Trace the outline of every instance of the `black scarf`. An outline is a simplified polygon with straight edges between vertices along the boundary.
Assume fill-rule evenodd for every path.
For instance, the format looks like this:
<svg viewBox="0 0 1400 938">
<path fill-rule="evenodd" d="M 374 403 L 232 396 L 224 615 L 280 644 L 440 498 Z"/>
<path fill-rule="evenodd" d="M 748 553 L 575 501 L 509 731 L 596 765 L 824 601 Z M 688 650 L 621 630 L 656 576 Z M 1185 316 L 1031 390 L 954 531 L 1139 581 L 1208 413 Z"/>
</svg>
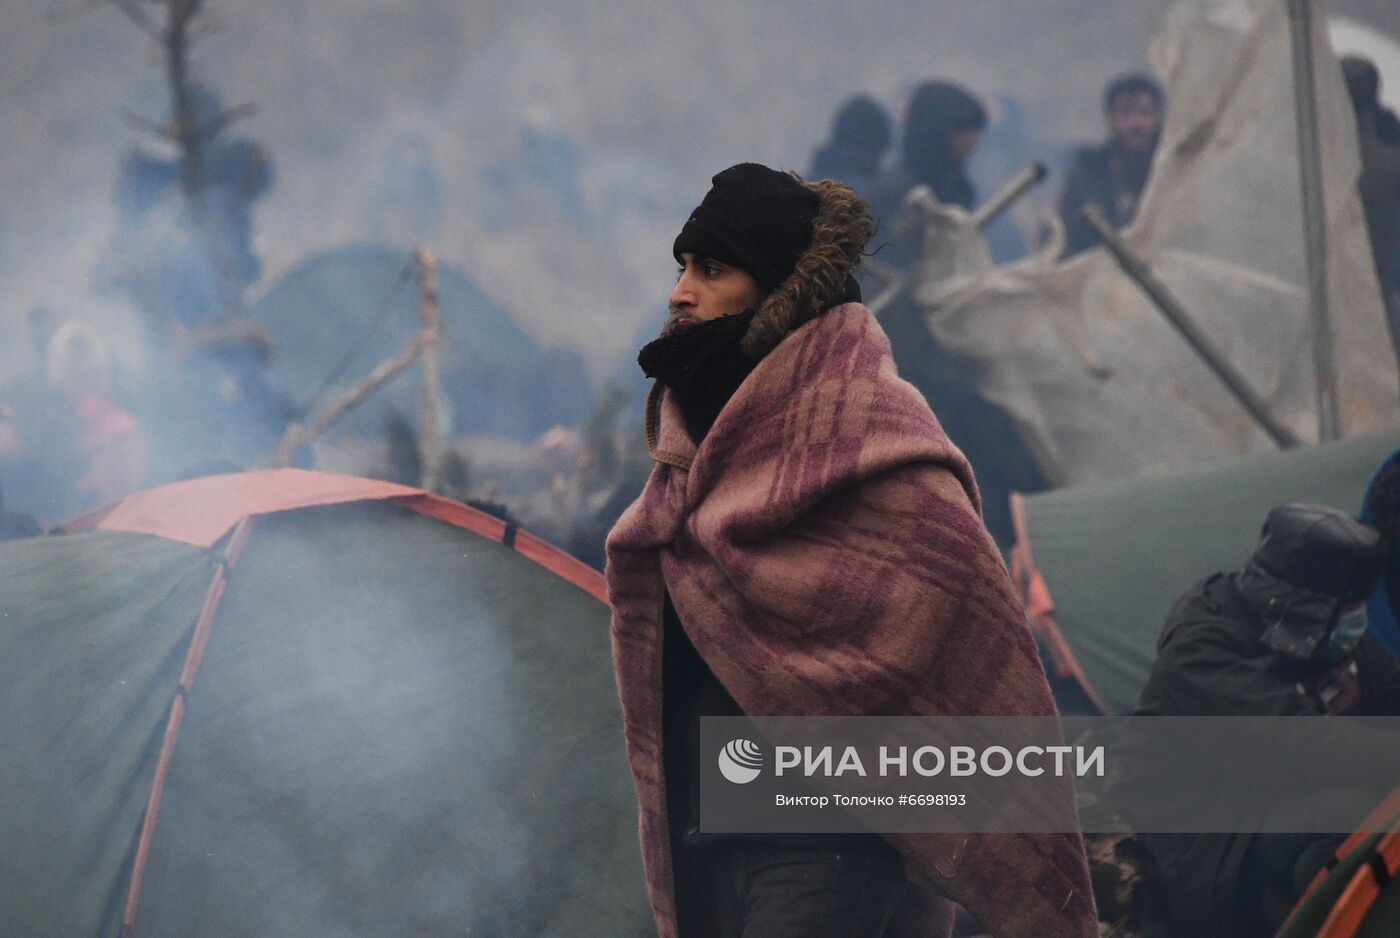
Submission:
<svg viewBox="0 0 1400 938">
<path fill-rule="evenodd" d="M 681 325 L 643 347 L 637 361 L 647 376 L 661 382 L 674 393 L 684 418 L 688 434 L 696 445 L 703 439 L 732 395 L 757 364 L 741 351 L 740 343 L 757 311 L 752 309 L 740 313 L 690 325 Z"/>
</svg>

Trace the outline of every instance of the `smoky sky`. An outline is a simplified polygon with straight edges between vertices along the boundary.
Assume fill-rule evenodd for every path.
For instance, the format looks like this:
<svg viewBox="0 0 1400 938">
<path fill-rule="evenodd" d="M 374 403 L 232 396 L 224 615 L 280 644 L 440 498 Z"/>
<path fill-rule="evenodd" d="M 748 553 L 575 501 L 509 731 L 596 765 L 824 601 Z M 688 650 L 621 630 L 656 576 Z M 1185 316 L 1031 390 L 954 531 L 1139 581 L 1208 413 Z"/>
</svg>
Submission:
<svg viewBox="0 0 1400 938">
<path fill-rule="evenodd" d="M 628 353 L 647 320 L 659 321 L 673 268 L 668 249 L 677 225 L 720 168 L 748 158 L 802 171 L 846 96 L 866 91 L 895 112 L 913 85 L 935 75 L 962 81 L 991 103 L 994 116 L 1015 107 L 1026 137 L 1053 166 L 1073 143 L 1102 136 L 1099 93 L 1108 76 L 1147 62 L 1147 43 L 1169 0 L 936 3 L 775 2 L 756 7 L 733 0 L 701 5 L 623 0 L 606 4 L 340 0 L 208 1 L 212 31 L 192 54 L 199 75 L 232 104 L 251 103 L 259 109 L 237 131 L 265 144 L 276 165 L 276 184 L 254 210 L 254 246 L 264 270 L 251 298 L 310 254 L 355 242 L 427 243 L 490 291 L 540 343 L 578 348 L 602 372 Z M 31 305 L 43 300 L 132 333 L 133 312 L 110 300 L 93 301 L 88 279 L 113 238 L 112 190 L 121 154 L 141 139 L 121 115 L 160 119 L 168 105 L 155 44 L 111 8 L 73 15 L 81 3 L 3 1 L 6 28 L 0 35 L 0 123 L 7 131 L 0 157 L 0 321 L 11 336 Z M 386 223 L 383 203 L 405 146 L 416 147 L 434 172 L 436 209 L 421 231 Z M 24 342 L 0 342 L 0 379 L 28 365 Z M 1376 17 L 1373 0 L 1351 0 L 1328 11 Z"/>
</svg>

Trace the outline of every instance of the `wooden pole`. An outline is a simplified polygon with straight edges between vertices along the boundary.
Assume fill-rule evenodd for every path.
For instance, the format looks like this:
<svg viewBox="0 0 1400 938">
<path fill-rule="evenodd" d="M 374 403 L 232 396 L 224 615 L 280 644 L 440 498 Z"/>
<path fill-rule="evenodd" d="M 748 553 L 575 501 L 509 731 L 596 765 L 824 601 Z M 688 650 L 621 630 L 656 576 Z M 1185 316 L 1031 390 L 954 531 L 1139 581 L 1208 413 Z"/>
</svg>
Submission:
<svg viewBox="0 0 1400 938">
<path fill-rule="evenodd" d="M 1026 166 L 972 215 L 972 222 L 978 231 L 982 231 L 1004 213 L 1009 207 L 1046 178 L 1048 171 L 1043 163 L 1036 161 Z M 864 265 L 866 272 L 878 271 L 883 275 L 887 285 L 869 302 L 869 307 L 878 319 L 887 309 L 904 302 L 911 292 L 918 270 L 917 264 L 910 270 L 896 272 L 886 266 L 867 261 Z M 926 223 L 926 219 L 918 207 L 920 199 L 910 197 L 911 193 L 906 198 L 900 226 L 912 229 L 921 222 Z"/>
<path fill-rule="evenodd" d="M 1320 441 L 1338 438 L 1340 432 L 1340 416 L 1337 395 L 1337 382 L 1328 297 L 1326 219 L 1318 127 L 1313 35 L 1313 0 L 1287 0 L 1292 46 L 1296 134 L 1299 160 L 1310 319 L 1312 324 L 1313 352 Z"/>
<path fill-rule="evenodd" d="M 437 282 L 437 260 L 432 253 L 420 247 L 415 252 L 415 263 L 419 297 L 419 336 L 422 352 L 422 405 L 420 419 L 419 445 L 421 470 L 420 487 L 428 491 L 435 491 L 439 485 L 443 452 L 440 399 L 441 343 L 442 335 L 439 296 Z"/>
<path fill-rule="evenodd" d="M 1132 254 L 1097 205 L 1091 202 L 1084 207 L 1081 214 L 1103 241 L 1104 245 L 1124 272 L 1138 285 L 1169 322 L 1280 449 L 1296 447 L 1300 442 L 1294 434 L 1276 420 L 1245 378 L 1213 344 L 1176 299 L 1144 262 Z"/>
<path fill-rule="evenodd" d="M 985 203 L 973 213 L 973 222 L 979 231 L 984 230 L 1011 206 L 1031 189 L 1045 180 L 1048 174 L 1045 164 L 1035 161 L 1025 167 L 999 190 Z"/>
</svg>

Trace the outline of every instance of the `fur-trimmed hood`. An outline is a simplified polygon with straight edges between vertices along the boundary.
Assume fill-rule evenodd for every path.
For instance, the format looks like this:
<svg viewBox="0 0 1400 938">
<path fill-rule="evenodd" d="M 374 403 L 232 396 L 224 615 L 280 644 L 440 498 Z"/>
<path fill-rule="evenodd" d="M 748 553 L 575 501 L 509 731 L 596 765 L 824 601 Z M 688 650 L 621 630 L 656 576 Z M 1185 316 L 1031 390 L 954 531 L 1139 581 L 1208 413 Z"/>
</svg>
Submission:
<svg viewBox="0 0 1400 938">
<path fill-rule="evenodd" d="M 797 173 L 791 173 L 796 180 L 819 195 L 820 202 L 813 224 L 812 238 L 790 275 L 764 299 L 741 343 L 744 354 L 756 361 L 762 359 L 786 336 L 842 299 L 847 290 L 847 284 L 874 232 L 874 220 L 867 205 L 851 188 L 835 180 L 804 181 Z"/>
</svg>

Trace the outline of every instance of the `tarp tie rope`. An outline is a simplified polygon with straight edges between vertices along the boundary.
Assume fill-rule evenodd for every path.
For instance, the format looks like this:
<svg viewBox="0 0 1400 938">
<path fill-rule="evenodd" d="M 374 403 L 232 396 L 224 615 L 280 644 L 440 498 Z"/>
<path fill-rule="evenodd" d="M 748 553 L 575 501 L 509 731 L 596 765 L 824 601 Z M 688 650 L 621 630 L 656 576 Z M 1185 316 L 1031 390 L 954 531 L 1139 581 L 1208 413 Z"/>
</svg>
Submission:
<svg viewBox="0 0 1400 938">
<path fill-rule="evenodd" d="M 518 529 L 518 525 L 516 521 L 507 518 L 501 542 L 505 546 L 511 548 L 515 547 L 515 542 Z"/>
<path fill-rule="evenodd" d="M 225 591 L 230 573 L 247 541 L 252 525 L 252 517 L 244 517 L 236 527 L 215 567 L 202 608 L 196 622 L 179 682 L 173 694 L 169 714 L 141 827 L 122 921 L 121 938 L 131 938 L 133 931 L 146 866 L 148 861 L 166 781 L 191 690 L 208 644 L 215 615 Z"/>
</svg>

